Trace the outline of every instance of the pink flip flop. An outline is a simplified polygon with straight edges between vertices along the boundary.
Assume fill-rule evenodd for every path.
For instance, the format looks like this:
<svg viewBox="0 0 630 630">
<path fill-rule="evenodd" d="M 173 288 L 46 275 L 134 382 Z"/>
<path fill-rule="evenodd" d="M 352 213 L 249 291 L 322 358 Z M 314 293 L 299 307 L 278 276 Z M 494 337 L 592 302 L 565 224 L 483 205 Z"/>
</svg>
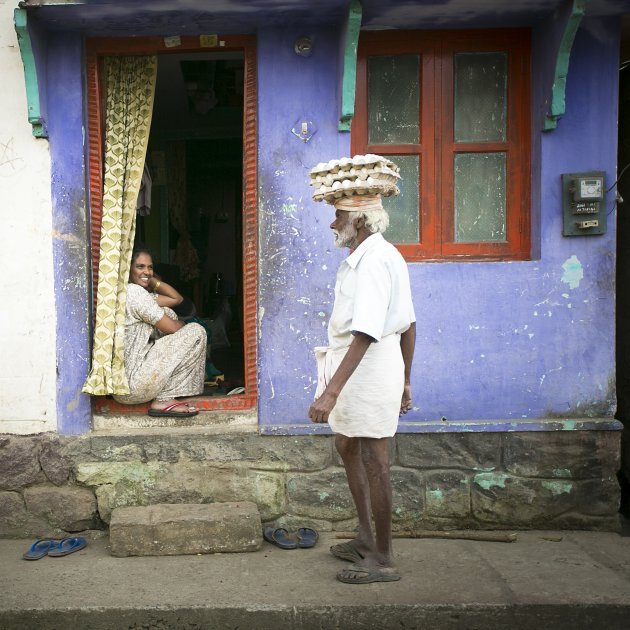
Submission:
<svg viewBox="0 0 630 630">
<path fill-rule="evenodd" d="M 191 417 L 196 415 L 200 412 L 197 410 L 190 410 L 190 406 L 185 402 L 175 402 L 162 409 L 148 409 L 148 415 L 154 417 Z M 189 411 L 183 412 L 173 411 L 175 408 L 183 406 L 188 407 Z"/>
</svg>

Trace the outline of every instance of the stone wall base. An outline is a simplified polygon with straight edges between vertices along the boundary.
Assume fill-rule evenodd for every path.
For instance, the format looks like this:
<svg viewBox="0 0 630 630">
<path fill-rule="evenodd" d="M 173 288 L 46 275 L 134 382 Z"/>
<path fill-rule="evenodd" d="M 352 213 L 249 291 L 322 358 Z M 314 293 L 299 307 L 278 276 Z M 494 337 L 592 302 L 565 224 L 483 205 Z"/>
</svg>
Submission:
<svg viewBox="0 0 630 630">
<path fill-rule="evenodd" d="M 347 531 L 357 526 L 353 504 L 347 487 L 345 473 L 330 436 L 262 436 L 255 434 L 230 434 L 214 435 L 167 430 L 159 434 L 63 436 L 44 434 L 33 436 L 0 435 L 0 537 L 50 536 L 108 527 L 113 508 L 161 504 L 250 501 L 256 504 L 264 522 L 288 527 L 311 526 L 323 531 Z M 619 469 L 620 431 L 552 431 L 548 432 L 399 434 L 391 442 L 394 528 L 398 531 L 428 529 L 564 529 L 617 530 L 620 491 L 616 475 Z"/>
</svg>

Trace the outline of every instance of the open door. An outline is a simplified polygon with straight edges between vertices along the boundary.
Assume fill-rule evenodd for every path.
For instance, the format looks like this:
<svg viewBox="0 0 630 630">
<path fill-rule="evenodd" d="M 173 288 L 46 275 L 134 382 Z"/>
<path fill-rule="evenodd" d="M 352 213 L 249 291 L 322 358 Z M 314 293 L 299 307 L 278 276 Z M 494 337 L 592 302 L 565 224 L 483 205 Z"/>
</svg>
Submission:
<svg viewBox="0 0 630 630">
<path fill-rule="evenodd" d="M 256 405 L 256 182 L 256 92 L 254 40 L 248 37 L 217 38 L 217 46 L 211 49 L 199 47 L 200 38 L 189 37 L 176 49 L 166 48 L 161 38 L 91 40 L 88 45 L 88 92 L 90 200 L 94 273 L 97 274 L 102 204 L 102 140 L 104 128 L 100 71 L 102 59 L 110 55 L 157 54 L 158 66 L 154 108 L 142 190 L 139 196 L 135 242 L 151 249 L 156 272 L 186 297 L 178 313 L 181 319 L 199 322 L 208 331 L 207 384 L 197 404 L 202 409 L 248 409 Z M 144 412 L 144 406 L 124 407 L 107 398 L 96 399 L 99 412 Z"/>
</svg>

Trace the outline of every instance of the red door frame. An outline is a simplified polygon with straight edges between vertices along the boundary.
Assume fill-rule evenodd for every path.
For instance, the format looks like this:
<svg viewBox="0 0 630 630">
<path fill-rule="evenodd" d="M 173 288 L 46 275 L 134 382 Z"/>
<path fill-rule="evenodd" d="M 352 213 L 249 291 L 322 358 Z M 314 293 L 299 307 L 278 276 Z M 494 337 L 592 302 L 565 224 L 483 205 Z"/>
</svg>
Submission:
<svg viewBox="0 0 630 630">
<path fill-rule="evenodd" d="M 180 46 L 167 48 L 162 37 L 114 38 L 96 38 L 87 40 L 86 48 L 87 114 L 89 198 L 93 276 L 93 286 L 97 287 L 102 211 L 104 131 L 105 114 L 103 104 L 102 60 L 105 56 L 163 54 L 172 54 L 186 52 L 209 52 L 242 51 L 244 55 L 243 185 L 243 301 L 244 375 L 245 393 L 231 397 L 211 397 L 198 399 L 198 407 L 203 410 L 251 410 L 257 406 L 257 321 L 256 306 L 257 284 L 257 153 L 256 149 L 257 117 L 256 41 L 254 36 L 219 36 L 220 47 L 202 47 L 198 36 L 182 36 Z M 145 413 L 149 404 L 131 406 L 121 405 L 106 397 L 95 397 L 96 412 Z"/>
</svg>

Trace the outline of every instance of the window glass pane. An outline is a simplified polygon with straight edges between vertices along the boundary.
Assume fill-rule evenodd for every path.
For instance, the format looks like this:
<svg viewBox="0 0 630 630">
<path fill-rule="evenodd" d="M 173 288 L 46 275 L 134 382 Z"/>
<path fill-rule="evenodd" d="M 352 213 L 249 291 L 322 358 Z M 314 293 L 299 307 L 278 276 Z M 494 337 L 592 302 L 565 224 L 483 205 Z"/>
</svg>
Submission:
<svg viewBox="0 0 630 630">
<path fill-rule="evenodd" d="M 420 57 L 416 55 L 398 55 L 394 56 L 373 56 L 368 59 L 368 144 L 387 144 L 396 143 L 400 144 L 419 143 L 420 134 L 419 123 L 419 99 L 420 89 L 419 73 Z"/>
<path fill-rule="evenodd" d="M 456 142 L 499 141 L 504 141 L 506 137 L 507 68 L 507 55 L 503 52 L 494 52 L 490 53 L 463 53 L 455 55 L 455 122 L 454 133 Z"/>
<path fill-rule="evenodd" d="M 400 195 L 395 197 L 388 197 L 383 199 L 384 208 L 389 212 L 390 224 L 385 236 L 389 242 L 401 244 L 420 242 L 419 207 L 419 156 L 387 156 L 400 167 L 401 180 L 399 180 Z"/>
<path fill-rule="evenodd" d="M 463 153 L 455 155 L 454 170 L 454 190 L 455 242 L 493 242 L 506 240 L 506 153 Z"/>
</svg>

